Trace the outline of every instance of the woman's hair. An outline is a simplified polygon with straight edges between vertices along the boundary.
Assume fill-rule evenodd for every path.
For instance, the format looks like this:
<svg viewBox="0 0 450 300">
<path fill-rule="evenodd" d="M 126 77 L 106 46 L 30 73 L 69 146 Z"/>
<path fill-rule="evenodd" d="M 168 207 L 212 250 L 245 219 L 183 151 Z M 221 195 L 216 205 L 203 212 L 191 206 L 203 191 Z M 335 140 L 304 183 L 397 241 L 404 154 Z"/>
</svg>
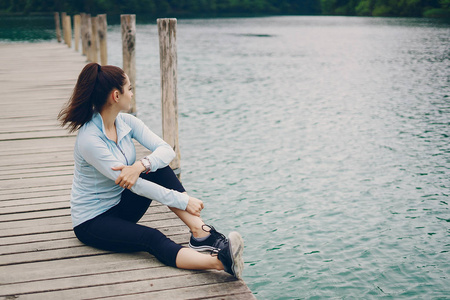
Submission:
<svg viewBox="0 0 450 300">
<path fill-rule="evenodd" d="M 123 93 L 123 87 L 126 82 L 126 76 L 124 72 L 121 68 L 114 66 L 101 66 L 96 63 L 89 63 L 84 67 L 79 76 L 72 95 L 69 101 L 59 114 L 58 119 L 63 127 L 67 126 L 69 132 L 73 132 L 77 130 L 92 118 L 94 112 L 100 112 L 105 103 L 110 92 L 116 89 Z"/>
</svg>

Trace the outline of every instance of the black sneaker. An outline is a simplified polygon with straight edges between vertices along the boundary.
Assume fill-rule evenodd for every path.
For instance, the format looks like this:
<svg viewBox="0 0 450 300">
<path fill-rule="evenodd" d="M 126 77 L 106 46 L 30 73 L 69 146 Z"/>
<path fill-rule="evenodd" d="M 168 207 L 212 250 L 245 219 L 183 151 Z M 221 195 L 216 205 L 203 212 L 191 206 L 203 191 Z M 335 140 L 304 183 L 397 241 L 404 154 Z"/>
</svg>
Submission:
<svg viewBox="0 0 450 300">
<path fill-rule="evenodd" d="M 244 248 L 244 244 L 243 240 L 241 236 L 238 232 L 231 232 L 228 237 L 228 242 L 225 247 L 218 252 L 218 259 L 222 262 L 225 271 L 238 279 L 241 279 L 242 274 L 244 267 L 243 256 L 242 256 Z"/>
<path fill-rule="evenodd" d="M 191 235 L 190 241 L 189 243 L 189 247 L 197 251 L 207 251 L 218 252 L 226 246 L 224 245 L 228 242 L 227 241 L 226 237 L 222 234 L 216 231 L 214 227 L 206 224 L 202 226 L 203 230 L 210 233 L 210 235 L 206 240 L 202 241 L 198 241 Z M 209 230 L 205 230 L 205 227 L 209 228 Z"/>
</svg>

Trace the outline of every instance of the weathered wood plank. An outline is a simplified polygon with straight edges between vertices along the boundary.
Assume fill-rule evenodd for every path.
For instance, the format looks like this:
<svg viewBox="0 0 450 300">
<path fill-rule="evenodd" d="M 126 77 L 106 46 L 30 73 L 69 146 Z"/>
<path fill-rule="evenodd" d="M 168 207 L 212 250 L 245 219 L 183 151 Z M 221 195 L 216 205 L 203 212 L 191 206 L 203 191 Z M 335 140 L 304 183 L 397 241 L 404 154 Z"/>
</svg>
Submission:
<svg viewBox="0 0 450 300">
<path fill-rule="evenodd" d="M 138 253 L 112 253 L 108 255 L 83 257 L 60 260 L 56 263 L 53 261 L 45 261 L 21 264 L 2 266 L 2 272 L 0 272 L 0 285 L 43 280 L 81 275 L 88 276 L 92 274 L 105 273 L 113 271 L 129 270 L 152 267 L 159 267 L 163 264 L 156 264 L 157 260 L 143 251 Z"/>
<path fill-rule="evenodd" d="M 42 198 L 51 196 L 60 195 L 65 195 L 67 191 L 70 195 L 71 182 L 68 182 L 65 184 L 53 186 L 40 186 L 28 188 L 24 190 L 11 189 L 9 190 L 3 189 L 0 195 L 0 204 L 4 204 L 8 205 L 7 201 L 14 200 L 29 199 L 35 197 L 42 197 Z"/>
<path fill-rule="evenodd" d="M 71 299 L 80 295 L 85 299 L 98 299 L 106 297 L 141 299 L 185 299 L 202 296 L 216 296 L 226 294 L 230 288 L 236 293 L 241 293 L 248 290 L 242 283 L 225 274 L 212 271 L 199 272 L 185 271 L 181 271 L 177 275 L 173 275 L 169 278 L 163 274 L 156 274 L 157 277 L 153 277 L 151 272 L 143 274 L 140 280 L 121 278 L 120 277 L 110 284 L 100 285 L 91 282 L 90 286 L 73 289 L 62 289 L 60 291 L 56 285 L 51 292 L 34 293 L 21 295 L 16 293 L 13 295 L 20 295 L 20 298 L 27 299 L 47 299 L 52 296 L 61 299 Z M 166 272 L 169 268 L 160 268 Z"/>
<path fill-rule="evenodd" d="M 15 283 L 9 284 L 1 289 L 1 293 L 4 295 L 13 294 L 23 294 L 43 292 L 84 288 L 102 284 L 103 285 L 122 283 L 125 280 L 129 281 L 138 280 L 142 278 L 149 280 L 156 279 L 160 277 L 180 276 L 179 271 L 174 268 L 158 266 L 159 267 L 147 267 L 145 268 L 127 270 L 113 270 L 113 272 L 93 273 L 89 274 L 89 276 L 78 276 L 74 275 L 61 278 L 54 278 L 46 280 L 42 280 L 13 284 Z M 186 271 L 190 276 L 195 274 L 191 271 Z"/>
<path fill-rule="evenodd" d="M 73 164 L 68 163 L 58 166 L 38 166 L 34 168 L 26 168 L 18 170 L 11 168 L 7 169 L 0 173 L 0 180 L 27 178 L 42 177 L 53 175 L 67 174 L 68 173 L 73 174 Z"/>
</svg>

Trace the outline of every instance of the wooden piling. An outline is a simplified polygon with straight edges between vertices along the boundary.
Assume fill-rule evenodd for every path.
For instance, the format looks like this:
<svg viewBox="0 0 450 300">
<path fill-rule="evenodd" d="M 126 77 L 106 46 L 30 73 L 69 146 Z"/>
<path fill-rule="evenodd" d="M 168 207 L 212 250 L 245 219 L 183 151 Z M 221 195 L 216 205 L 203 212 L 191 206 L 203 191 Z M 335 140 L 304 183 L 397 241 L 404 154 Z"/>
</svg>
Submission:
<svg viewBox="0 0 450 300">
<path fill-rule="evenodd" d="M 133 88 L 135 88 L 136 69 L 135 56 L 136 30 L 136 16 L 133 14 L 125 14 L 121 16 L 121 23 L 122 41 L 123 63 L 123 68 L 124 72 L 128 75 L 130 81 Z M 136 114 L 136 94 L 134 89 L 134 93 L 131 106 L 129 113 Z"/>
<path fill-rule="evenodd" d="M 71 48 L 72 38 L 72 31 L 71 20 L 71 16 L 67 15 L 66 14 L 65 21 L 66 25 L 66 29 L 67 35 L 66 33 L 67 39 L 67 44 L 69 48 Z"/>
<path fill-rule="evenodd" d="M 62 37 L 65 44 L 67 44 L 67 39 L 66 28 L 66 24 L 65 20 L 66 14 L 67 13 L 63 12 L 61 14 L 61 19 L 62 33 L 63 37 Z"/>
<path fill-rule="evenodd" d="M 92 25 L 91 32 L 91 56 L 91 60 L 89 61 L 93 62 L 98 63 L 98 41 L 97 37 L 98 33 L 97 27 L 98 29 L 98 21 L 97 17 L 91 17 L 91 27 Z"/>
<path fill-rule="evenodd" d="M 74 18 L 74 45 L 75 51 L 79 51 L 80 36 L 81 30 L 81 16 L 79 15 L 75 15 Z"/>
<path fill-rule="evenodd" d="M 161 77 L 161 90 L 162 112 L 162 123 L 163 139 L 174 149 L 176 156 L 170 165 L 179 175 L 180 171 L 180 153 L 178 137 L 178 118 L 177 95 L 177 58 L 176 35 L 177 19 L 157 19 L 158 32 L 159 36 L 160 61 Z"/>
<path fill-rule="evenodd" d="M 100 59 L 101 65 L 107 65 L 107 19 L 106 14 L 101 14 L 97 16 L 98 26 L 98 42 L 100 53 Z"/>
<path fill-rule="evenodd" d="M 61 43 L 61 32 L 60 19 L 59 12 L 54 12 L 55 25 L 56 31 L 56 35 L 58 43 Z"/>
<path fill-rule="evenodd" d="M 81 41 L 82 51 L 82 55 L 86 55 L 86 47 L 87 49 L 86 42 L 86 35 L 87 21 L 87 17 L 86 13 L 80 13 L 81 21 L 80 31 L 81 35 Z"/>
<path fill-rule="evenodd" d="M 87 59 L 88 61 L 92 62 L 92 27 L 90 14 L 88 14 L 87 13 L 85 23 L 86 21 L 85 27 L 86 25 L 85 32 L 85 44 L 86 50 L 85 48 Z"/>
</svg>

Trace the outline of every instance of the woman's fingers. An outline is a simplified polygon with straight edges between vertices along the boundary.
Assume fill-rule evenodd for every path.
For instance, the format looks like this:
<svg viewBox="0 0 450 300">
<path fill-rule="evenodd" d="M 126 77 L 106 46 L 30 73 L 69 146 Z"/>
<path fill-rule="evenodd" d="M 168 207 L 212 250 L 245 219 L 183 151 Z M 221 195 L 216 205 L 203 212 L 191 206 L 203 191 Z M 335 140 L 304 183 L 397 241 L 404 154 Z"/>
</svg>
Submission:
<svg viewBox="0 0 450 300">
<path fill-rule="evenodd" d="M 117 171 L 121 170 L 126 166 L 124 165 L 119 165 L 121 166 L 116 166 L 111 168 L 112 170 Z"/>
<path fill-rule="evenodd" d="M 200 213 L 201 211 L 204 207 L 203 201 L 193 197 L 190 197 L 189 200 L 187 208 L 186 206 L 186 211 L 196 216 L 200 217 Z"/>
</svg>

